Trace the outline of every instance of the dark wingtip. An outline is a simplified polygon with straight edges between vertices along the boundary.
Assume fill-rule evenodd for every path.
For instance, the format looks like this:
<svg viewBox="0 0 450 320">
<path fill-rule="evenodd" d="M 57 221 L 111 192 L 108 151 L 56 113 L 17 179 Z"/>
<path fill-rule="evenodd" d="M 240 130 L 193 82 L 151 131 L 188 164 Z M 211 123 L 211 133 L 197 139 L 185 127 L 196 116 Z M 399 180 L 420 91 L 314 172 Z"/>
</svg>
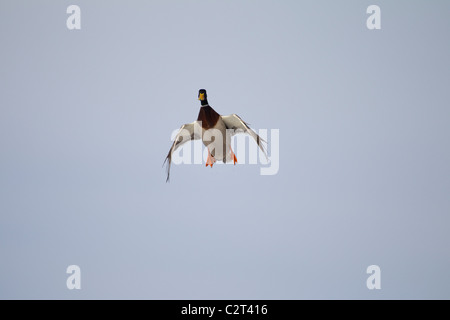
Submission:
<svg viewBox="0 0 450 320">
<path fill-rule="evenodd" d="M 163 164 L 163 165 L 167 162 L 166 170 L 167 174 L 166 183 L 168 183 L 170 179 L 170 173 L 171 159 L 169 155 L 168 155 L 165 160 Z"/>
</svg>

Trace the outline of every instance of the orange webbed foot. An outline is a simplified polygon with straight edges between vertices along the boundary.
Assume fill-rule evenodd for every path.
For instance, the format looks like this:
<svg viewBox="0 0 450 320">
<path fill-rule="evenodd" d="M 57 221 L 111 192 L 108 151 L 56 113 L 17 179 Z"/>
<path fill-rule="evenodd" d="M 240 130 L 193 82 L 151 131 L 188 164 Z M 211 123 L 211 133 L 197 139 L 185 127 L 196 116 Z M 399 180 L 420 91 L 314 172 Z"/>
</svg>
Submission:
<svg viewBox="0 0 450 320">
<path fill-rule="evenodd" d="M 230 146 L 231 157 L 233 158 L 234 164 L 234 166 L 237 162 L 237 160 L 236 156 L 232 150 Z"/>
<path fill-rule="evenodd" d="M 208 150 L 208 157 L 206 163 L 206 168 L 209 164 L 210 165 L 212 169 L 213 165 L 216 161 L 215 159 Z"/>
</svg>

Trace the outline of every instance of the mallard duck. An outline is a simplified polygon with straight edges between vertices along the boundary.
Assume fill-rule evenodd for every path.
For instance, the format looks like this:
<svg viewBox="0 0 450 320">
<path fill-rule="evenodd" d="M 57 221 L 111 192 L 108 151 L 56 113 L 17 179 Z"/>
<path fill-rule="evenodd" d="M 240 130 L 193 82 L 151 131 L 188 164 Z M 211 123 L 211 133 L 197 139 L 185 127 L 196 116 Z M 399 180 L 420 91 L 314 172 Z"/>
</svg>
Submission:
<svg viewBox="0 0 450 320">
<path fill-rule="evenodd" d="M 206 166 L 212 166 L 218 160 L 227 163 L 233 161 L 234 165 L 238 162 L 230 144 L 232 136 L 238 133 L 246 133 L 253 137 L 259 147 L 267 158 L 267 155 L 263 145 L 265 141 L 249 127 L 250 126 L 237 115 L 233 114 L 226 116 L 222 116 L 215 111 L 209 104 L 207 98 L 207 93 L 205 89 L 200 89 L 198 95 L 201 105 L 197 120 L 191 123 L 185 124 L 181 127 L 164 162 L 167 163 L 167 177 L 166 182 L 169 181 L 172 153 L 186 142 L 193 140 L 202 139 L 203 144 L 208 148 L 208 157 L 206 162 Z M 220 132 L 222 139 L 218 139 L 213 135 L 214 139 L 211 138 L 211 135 L 205 134 L 209 129 L 216 129 L 216 133 Z"/>
</svg>

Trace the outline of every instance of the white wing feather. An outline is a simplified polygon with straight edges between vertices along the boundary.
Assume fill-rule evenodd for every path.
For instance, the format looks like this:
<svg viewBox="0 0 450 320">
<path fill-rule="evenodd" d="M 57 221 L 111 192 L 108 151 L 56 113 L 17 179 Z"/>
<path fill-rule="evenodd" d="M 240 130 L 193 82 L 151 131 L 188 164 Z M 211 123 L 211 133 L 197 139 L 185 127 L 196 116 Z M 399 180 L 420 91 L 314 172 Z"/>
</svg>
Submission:
<svg viewBox="0 0 450 320">
<path fill-rule="evenodd" d="M 221 116 L 221 117 L 227 128 L 227 129 L 231 129 L 234 130 L 230 133 L 233 135 L 240 133 L 246 133 L 253 137 L 253 138 L 257 144 L 263 152 L 267 160 L 267 154 L 265 149 L 263 143 L 266 143 L 266 141 L 260 137 L 257 133 L 252 130 L 246 122 L 242 120 L 239 116 L 235 114 L 230 114 L 232 115 L 225 116 Z"/>
<path fill-rule="evenodd" d="M 170 181 L 169 180 L 170 174 L 171 158 L 174 151 L 175 151 L 186 142 L 194 140 L 201 139 L 201 134 L 202 130 L 200 125 L 197 120 L 193 122 L 188 124 L 183 125 L 180 129 L 177 135 L 174 140 L 174 141 L 164 162 L 164 163 L 168 162 L 167 165 L 167 177 L 166 182 Z"/>
</svg>

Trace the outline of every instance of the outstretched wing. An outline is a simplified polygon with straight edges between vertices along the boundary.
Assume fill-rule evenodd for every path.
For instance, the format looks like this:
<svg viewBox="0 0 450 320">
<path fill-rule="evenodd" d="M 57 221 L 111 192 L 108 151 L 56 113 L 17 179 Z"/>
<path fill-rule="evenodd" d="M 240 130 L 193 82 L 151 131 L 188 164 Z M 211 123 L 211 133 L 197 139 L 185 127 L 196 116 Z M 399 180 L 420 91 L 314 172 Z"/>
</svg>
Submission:
<svg viewBox="0 0 450 320">
<path fill-rule="evenodd" d="M 266 158 L 267 158 L 267 154 L 263 144 L 267 142 L 263 139 L 251 129 L 247 123 L 241 119 L 238 115 L 234 114 L 230 115 L 221 117 L 227 128 L 228 129 L 230 129 L 234 130 L 230 134 L 234 135 L 238 133 L 244 133 L 248 134 L 253 137 L 257 144 L 263 152 Z"/>
<path fill-rule="evenodd" d="M 184 124 L 180 129 L 177 135 L 174 140 L 174 141 L 164 162 L 163 165 L 167 162 L 167 177 L 166 182 L 169 181 L 171 161 L 172 156 L 173 152 L 185 143 L 192 140 L 196 140 L 201 138 L 201 126 L 197 120 L 193 122 L 188 124 Z"/>
</svg>

